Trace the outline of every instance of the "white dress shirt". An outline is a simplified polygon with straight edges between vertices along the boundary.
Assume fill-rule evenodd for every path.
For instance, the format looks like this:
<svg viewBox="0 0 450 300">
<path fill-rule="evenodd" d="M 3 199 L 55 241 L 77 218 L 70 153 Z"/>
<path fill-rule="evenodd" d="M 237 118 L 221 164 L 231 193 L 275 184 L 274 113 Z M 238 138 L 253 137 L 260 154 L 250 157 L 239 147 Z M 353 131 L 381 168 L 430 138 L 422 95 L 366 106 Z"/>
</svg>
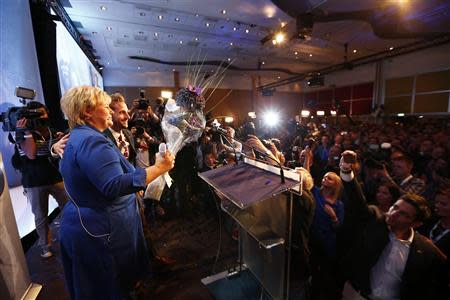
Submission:
<svg viewBox="0 0 450 300">
<path fill-rule="evenodd" d="M 412 228 L 410 236 L 407 240 L 402 240 L 397 238 L 392 231 L 389 235 L 390 242 L 386 246 L 376 264 L 372 267 L 370 275 L 370 282 L 371 290 L 370 299 L 377 300 L 395 300 L 400 299 L 400 289 L 402 276 L 405 268 L 409 253 L 411 244 L 414 237 L 414 231 Z"/>
</svg>

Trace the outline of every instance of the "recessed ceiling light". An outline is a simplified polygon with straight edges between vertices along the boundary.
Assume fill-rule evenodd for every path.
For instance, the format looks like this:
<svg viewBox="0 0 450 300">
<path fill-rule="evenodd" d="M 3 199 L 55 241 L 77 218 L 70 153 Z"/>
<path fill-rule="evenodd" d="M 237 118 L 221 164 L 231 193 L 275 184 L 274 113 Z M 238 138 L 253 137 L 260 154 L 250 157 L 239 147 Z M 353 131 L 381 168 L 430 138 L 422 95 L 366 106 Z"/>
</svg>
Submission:
<svg viewBox="0 0 450 300">
<path fill-rule="evenodd" d="M 195 17 L 199 17 L 199 14 L 197 13 L 196 12 Z"/>
<path fill-rule="evenodd" d="M 390 51 L 394 50 L 394 47 L 392 45 L 389 49 Z"/>
<path fill-rule="evenodd" d="M 294 54 L 297 55 L 298 55 L 298 51 L 295 51 Z"/>
<path fill-rule="evenodd" d="M 309 53 L 309 57 L 312 57 L 314 55 L 310 54 Z"/>
<path fill-rule="evenodd" d="M 199 38 L 197 37 L 195 37 L 195 41 L 199 41 Z"/>
<path fill-rule="evenodd" d="M 265 65 L 265 62 L 263 61 L 260 63 L 263 65 Z"/>
<path fill-rule="evenodd" d="M 210 23 L 207 22 L 205 25 L 206 27 L 210 27 Z"/>
<path fill-rule="evenodd" d="M 101 66 L 99 68 L 100 70 L 104 70 L 102 69 L 105 67 Z"/>
<path fill-rule="evenodd" d="M 246 29 L 245 32 L 246 33 L 248 34 L 249 33 L 249 29 Z"/>
<path fill-rule="evenodd" d="M 172 69 L 173 72 L 177 71 L 175 70 L 177 69 Z"/>
<path fill-rule="evenodd" d="M 183 41 L 181 40 L 178 42 L 181 44 L 183 44 Z"/>
<path fill-rule="evenodd" d="M 279 76 L 276 78 L 280 79 L 282 77 Z"/>
<path fill-rule="evenodd" d="M 95 31 L 93 31 L 92 34 L 95 35 L 98 33 Z"/>
<path fill-rule="evenodd" d="M 228 61 L 231 61 L 231 58 L 227 58 Z"/>
<path fill-rule="evenodd" d="M 142 16 L 146 16 L 146 13 L 144 12 L 140 12 L 140 14 L 138 15 Z"/>
<path fill-rule="evenodd" d="M 224 9 L 222 10 L 221 11 L 222 14 L 226 14 L 226 10 Z"/>
<path fill-rule="evenodd" d="M 229 46 L 233 46 L 233 42 L 228 43 L 231 45 Z"/>
<path fill-rule="evenodd" d="M 158 36 L 158 32 L 155 32 L 154 35 L 156 38 Z"/>
<path fill-rule="evenodd" d="M 353 49 L 353 53 L 357 53 L 357 49 Z"/>
<path fill-rule="evenodd" d="M 110 65 L 110 62 L 107 62 L 107 65 Z"/>
<path fill-rule="evenodd" d="M 141 66 L 138 66 L 137 69 L 140 70 L 141 68 Z"/>
<path fill-rule="evenodd" d="M 112 28 L 113 27 L 109 26 L 105 28 L 109 31 L 113 30 L 112 29 Z"/>
<path fill-rule="evenodd" d="M 159 20 L 162 20 L 163 18 L 162 14 L 161 16 L 160 14 L 158 17 Z"/>
<path fill-rule="evenodd" d="M 181 21 L 180 20 L 179 16 L 178 18 L 177 16 L 174 20 L 177 22 Z"/>
<path fill-rule="evenodd" d="M 100 6 L 100 8 L 102 11 L 106 11 L 107 9 L 107 7 L 105 6 Z"/>
<path fill-rule="evenodd" d="M 236 31 L 238 29 L 235 27 L 233 27 L 233 31 Z"/>
</svg>

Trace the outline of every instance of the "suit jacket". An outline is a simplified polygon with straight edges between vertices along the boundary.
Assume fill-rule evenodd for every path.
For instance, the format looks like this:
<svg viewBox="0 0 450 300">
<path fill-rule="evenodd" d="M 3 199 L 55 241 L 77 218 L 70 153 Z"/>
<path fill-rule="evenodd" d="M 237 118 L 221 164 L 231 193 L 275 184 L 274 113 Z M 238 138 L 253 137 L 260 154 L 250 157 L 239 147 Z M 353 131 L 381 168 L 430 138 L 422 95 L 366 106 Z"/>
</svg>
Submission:
<svg viewBox="0 0 450 300">
<path fill-rule="evenodd" d="M 126 129 L 122 129 L 123 135 L 124 133 L 125 138 L 129 144 L 129 155 L 128 160 L 134 167 L 136 164 L 136 147 L 134 138 L 130 131 Z M 112 141 L 114 145 L 118 146 L 116 141 L 110 129 L 108 127 L 103 133 L 106 137 Z"/>
<path fill-rule="evenodd" d="M 362 295 L 370 295 L 371 291 L 370 286 L 370 273 L 372 268 L 376 263 L 380 257 L 384 249 L 389 244 L 389 230 L 385 220 L 385 216 L 375 207 L 369 207 L 366 202 L 359 183 L 354 179 L 350 182 L 344 182 L 344 188 L 348 198 L 346 210 L 353 210 L 353 216 L 359 215 L 352 222 L 353 226 L 359 226 L 359 228 L 363 228 L 356 238 L 350 250 L 342 262 L 342 266 L 347 279 L 350 281 L 354 288 L 360 291 Z M 445 255 L 433 245 L 431 241 L 416 232 L 413 239 L 404 271 L 402 275 L 400 295 L 402 299 L 442 299 L 442 295 L 445 291 L 446 281 L 446 276 Z"/>
</svg>

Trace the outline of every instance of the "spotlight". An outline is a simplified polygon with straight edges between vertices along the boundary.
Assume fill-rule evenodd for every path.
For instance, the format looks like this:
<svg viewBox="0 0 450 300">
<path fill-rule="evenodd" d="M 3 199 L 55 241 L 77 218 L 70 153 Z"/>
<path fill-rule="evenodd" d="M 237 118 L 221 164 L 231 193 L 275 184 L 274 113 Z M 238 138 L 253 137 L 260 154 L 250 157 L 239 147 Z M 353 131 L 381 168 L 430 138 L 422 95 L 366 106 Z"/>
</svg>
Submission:
<svg viewBox="0 0 450 300">
<path fill-rule="evenodd" d="M 331 110 L 330 113 L 331 115 L 336 116 L 337 112 L 335 110 Z"/>
<path fill-rule="evenodd" d="M 276 43 L 280 44 L 281 43 L 285 40 L 285 36 L 284 33 L 280 32 L 281 33 L 277 33 L 275 37 L 275 39 Z"/>
<path fill-rule="evenodd" d="M 320 110 L 316 112 L 317 116 L 324 116 L 325 114 L 325 112 Z"/>
<path fill-rule="evenodd" d="M 308 110 L 302 110 L 301 112 L 301 116 L 304 117 L 308 117 L 310 115 L 310 111 Z"/>
<path fill-rule="evenodd" d="M 403 117 L 406 115 L 403 113 L 398 113 L 397 116 L 399 117 Z"/>
<path fill-rule="evenodd" d="M 271 111 L 269 111 L 264 114 L 263 119 L 265 124 L 270 127 L 275 127 L 279 122 L 279 115 L 277 112 Z"/>
<path fill-rule="evenodd" d="M 226 122 L 224 123 L 231 123 L 235 120 L 234 119 L 233 117 L 225 117 L 224 121 Z"/>
</svg>

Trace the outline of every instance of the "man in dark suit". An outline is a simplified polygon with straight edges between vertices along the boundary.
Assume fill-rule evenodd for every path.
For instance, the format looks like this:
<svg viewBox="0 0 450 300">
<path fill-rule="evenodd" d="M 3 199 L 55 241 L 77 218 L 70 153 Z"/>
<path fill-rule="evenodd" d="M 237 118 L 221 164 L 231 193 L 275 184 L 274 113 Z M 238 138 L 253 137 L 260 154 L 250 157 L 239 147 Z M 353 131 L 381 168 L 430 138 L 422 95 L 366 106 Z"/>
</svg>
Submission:
<svg viewBox="0 0 450 300">
<path fill-rule="evenodd" d="M 417 195 L 411 194 L 402 195 L 392 206 L 386 214 L 382 214 L 377 208 L 368 206 L 364 195 L 359 184 L 355 179 L 352 171 L 356 155 L 353 151 L 345 151 L 342 155 L 340 166 L 345 191 L 348 198 L 346 204 L 345 211 L 353 212 L 346 216 L 345 222 L 350 221 L 361 229 L 355 237 L 353 244 L 342 263 L 346 281 L 342 299 L 375 299 L 379 300 L 390 299 L 442 299 L 442 294 L 445 289 L 446 282 L 445 255 L 426 238 L 414 231 L 430 213 L 425 199 Z M 347 220 L 351 216 L 354 220 Z"/>
<path fill-rule="evenodd" d="M 113 112 L 112 117 L 113 125 L 109 128 L 104 131 L 104 135 L 108 138 L 120 149 L 122 153 L 127 159 L 131 164 L 136 165 L 136 153 L 135 142 L 133 137 L 131 133 L 128 129 L 128 123 L 130 116 L 128 113 L 128 108 L 125 101 L 124 97 L 119 93 L 115 93 L 111 95 L 111 100 L 110 107 Z"/>
</svg>

